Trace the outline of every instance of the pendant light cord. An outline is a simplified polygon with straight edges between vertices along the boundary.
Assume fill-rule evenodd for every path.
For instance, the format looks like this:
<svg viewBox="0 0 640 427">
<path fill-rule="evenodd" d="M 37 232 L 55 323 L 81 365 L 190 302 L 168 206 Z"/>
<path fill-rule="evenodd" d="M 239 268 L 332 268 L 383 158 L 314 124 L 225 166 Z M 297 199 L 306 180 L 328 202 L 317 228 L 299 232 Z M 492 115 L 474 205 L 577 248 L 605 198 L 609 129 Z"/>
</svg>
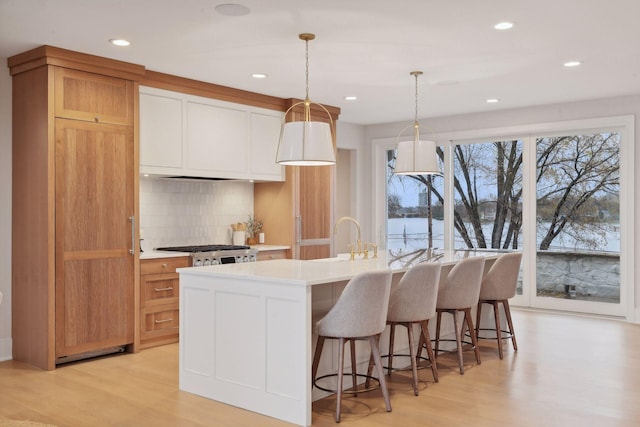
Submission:
<svg viewBox="0 0 640 427">
<path fill-rule="evenodd" d="M 306 50 L 306 60 L 305 77 L 306 81 L 305 82 L 306 91 L 305 98 L 307 100 L 309 100 L 309 49 L 308 44 L 309 46 L 309 40 L 305 40 Z"/>
<path fill-rule="evenodd" d="M 414 122 L 417 126 L 418 120 L 418 72 L 414 72 L 415 80 L 415 118 Z"/>
</svg>

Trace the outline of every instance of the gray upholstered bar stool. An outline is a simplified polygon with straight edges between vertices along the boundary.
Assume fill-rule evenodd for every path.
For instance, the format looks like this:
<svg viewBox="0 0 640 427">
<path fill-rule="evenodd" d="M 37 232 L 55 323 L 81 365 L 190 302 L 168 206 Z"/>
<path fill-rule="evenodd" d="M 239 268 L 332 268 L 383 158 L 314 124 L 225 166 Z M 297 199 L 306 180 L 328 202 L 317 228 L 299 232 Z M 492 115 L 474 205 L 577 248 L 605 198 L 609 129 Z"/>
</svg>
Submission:
<svg viewBox="0 0 640 427">
<path fill-rule="evenodd" d="M 318 338 L 312 366 L 312 379 L 315 386 L 317 371 L 325 339 L 337 339 L 339 344 L 338 363 L 338 374 L 336 414 L 336 422 L 340 422 L 341 412 L 341 402 L 343 391 L 344 349 L 346 341 L 350 341 L 351 349 L 355 345 L 354 340 L 365 340 L 369 341 L 377 370 L 378 378 L 386 406 L 387 411 L 391 411 L 391 407 L 378 345 L 379 335 L 385 330 L 391 284 L 391 271 L 381 271 L 361 273 L 351 278 L 335 304 L 325 316 L 316 323 L 316 331 Z M 356 368 L 355 363 L 352 370 L 354 388 L 357 383 L 355 378 Z"/>
<path fill-rule="evenodd" d="M 425 342 L 434 381 L 438 383 L 438 372 L 432 348 L 428 327 L 429 319 L 435 316 L 441 265 L 437 263 L 421 263 L 410 268 L 396 285 L 392 286 L 387 317 L 387 323 L 390 327 L 390 333 L 388 363 L 388 375 L 393 369 L 393 364 L 395 333 L 395 326 L 401 325 L 407 328 L 413 381 L 414 395 L 419 396 L 418 386 L 417 358 L 421 352 L 416 352 L 415 341 L 413 330 L 415 324 L 420 325 L 420 350 Z"/>
<path fill-rule="evenodd" d="M 512 321 L 508 300 L 515 296 L 522 255 L 521 252 L 502 254 L 493 264 L 482 280 L 476 316 L 476 337 L 483 339 L 496 339 L 498 346 L 499 359 L 503 359 L 503 351 L 502 340 L 511 338 L 514 351 L 517 351 L 517 344 Z M 480 328 L 481 312 L 483 304 L 491 304 L 494 310 L 495 328 Z M 506 331 L 502 329 L 500 320 L 499 307 L 500 302 L 503 305 L 508 327 Z M 493 337 L 480 336 L 479 331 L 494 331 L 496 335 Z"/>
<path fill-rule="evenodd" d="M 449 272 L 444 280 L 442 280 L 439 288 L 436 307 L 437 317 L 435 347 L 436 358 L 438 357 L 440 340 L 441 316 L 443 312 L 451 313 L 453 317 L 460 374 L 464 374 L 464 366 L 462 346 L 462 340 L 465 334 L 465 326 L 468 328 L 477 363 L 481 362 L 475 331 L 471 314 L 471 308 L 477 305 L 479 298 L 480 287 L 484 269 L 485 257 L 470 257 L 458 262 Z M 464 316 L 461 328 L 458 327 L 458 312 L 463 312 Z"/>
</svg>

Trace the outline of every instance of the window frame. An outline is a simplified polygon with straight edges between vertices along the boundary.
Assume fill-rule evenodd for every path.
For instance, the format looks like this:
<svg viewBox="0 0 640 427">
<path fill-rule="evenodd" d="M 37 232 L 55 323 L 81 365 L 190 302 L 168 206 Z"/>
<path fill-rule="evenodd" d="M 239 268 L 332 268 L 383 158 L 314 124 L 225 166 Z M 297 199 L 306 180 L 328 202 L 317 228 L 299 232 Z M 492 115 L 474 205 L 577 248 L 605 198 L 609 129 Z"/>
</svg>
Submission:
<svg viewBox="0 0 640 427">
<path fill-rule="evenodd" d="M 551 136 L 612 131 L 619 132 L 621 137 L 620 156 L 620 194 L 634 194 L 635 173 L 634 168 L 635 144 L 634 115 L 625 115 L 588 119 L 538 123 L 505 127 L 458 131 L 425 135 L 444 149 L 444 190 L 445 194 L 444 215 L 445 249 L 453 248 L 453 148 L 455 144 L 484 143 L 499 140 L 519 139 L 523 141 L 523 226 L 522 234 L 523 244 L 522 276 L 525 291 L 514 298 L 513 305 L 568 311 L 589 312 L 634 320 L 635 279 L 634 250 L 634 197 L 620 197 L 620 226 L 622 231 L 620 245 L 620 304 L 586 302 L 571 300 L 568 308 L 565 299 L 559 302 L 543 301 L 534 295 L 536 287 L 528 285 L 535 283 L 536 265 L 536 230 L 535 226 L 536 208 L 536 139 Z M 386 168 L 386 151 L 396 147 L 397 138 L 372 139 L 374 167 L 373 171 L 373 202 L 376 207 L 373 220 L 374 233 L 382 249 L 386 249 L 386 175 L 381 168 Z M 593 312 L 590 307 L 594 304 L 606 304 Z"/>
</svg>

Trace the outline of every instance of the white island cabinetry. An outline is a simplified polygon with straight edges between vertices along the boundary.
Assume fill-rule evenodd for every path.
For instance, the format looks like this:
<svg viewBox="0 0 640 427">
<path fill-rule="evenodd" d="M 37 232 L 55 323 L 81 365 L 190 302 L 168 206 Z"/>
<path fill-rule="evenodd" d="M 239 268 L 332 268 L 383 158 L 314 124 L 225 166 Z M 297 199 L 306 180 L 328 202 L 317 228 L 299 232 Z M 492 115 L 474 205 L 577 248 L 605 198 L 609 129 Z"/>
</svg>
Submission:
<svg viewBox="0 0 640 427">
<path fill-rule="evenodd" d="M 392 262 L 383 257 L 353 262 L 343 259 L 309 260 L 278 259 L 266 262 L 245 263 L 178 269 L 180 276 L 180 344 L 179 389 L 303 426 L 311 425 L 312 401 L 323 396 L 316 390 L 312 390 L 311 367 L 315 342 L 312 324 L 329 310 L 339 296 L 348 280 L 361 272 L 391 269 L 394 273 L 393 280 L 397 281 L 410 266 L 406 261 Z M 462 258 L 473 255 L 465 253 L 445 252 L 436 258 L 429 254 L 421 258 L 415 257 L 414 262 L 435 259 L 448 269 Z M 321 360 L 318 375 L 335 372 L 335 361 L 328 357 Z M 357 351 L 359 364 L 366 366 L 369 355 L 368 348 Z M 496 254 L 486 253 L 487 261 L 495 258 Z"/>
<path fill-rule="evenodd" d="M 160 89 L 140 86 L 140 172 L 155 175 L 237 179 L 251 179 L 263 181 L 285 181 L 284 168 L 275 162 L 282 112 Z"/>
</svg>

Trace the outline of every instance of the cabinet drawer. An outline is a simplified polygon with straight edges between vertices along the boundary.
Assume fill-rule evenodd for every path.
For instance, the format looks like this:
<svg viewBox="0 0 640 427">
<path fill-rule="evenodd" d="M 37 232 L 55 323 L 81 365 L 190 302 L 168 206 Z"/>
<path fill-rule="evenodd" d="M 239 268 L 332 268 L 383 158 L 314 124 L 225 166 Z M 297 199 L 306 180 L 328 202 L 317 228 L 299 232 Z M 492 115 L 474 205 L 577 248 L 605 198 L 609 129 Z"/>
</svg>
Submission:
<svg viewBox="0 0 640 427">
<path fill-rule="evenodd" d="M 189 267 L 189 257 L 176 257 L 174 258 L 161 258 L 157 259 L 141 260 L 140 265 L 140 275 L 152 274 L 175 273 L 176 268 Z"/>
<path fill-rule="evenodd" d="M 142 310 L 141 323 L 141 339 L 144 340 L 174 335 L 177 336 L 179 332 L 179 310 L 176 304 L 146 308 Z"/>
<path fill-rule="evenodd" d="M 179 279 L 179 275 L 176 273 L 166 273 L 164 274 L 153 274 L 141 276 L 141 307 L 172 303 L 178 303 Z"/>
</svg>

